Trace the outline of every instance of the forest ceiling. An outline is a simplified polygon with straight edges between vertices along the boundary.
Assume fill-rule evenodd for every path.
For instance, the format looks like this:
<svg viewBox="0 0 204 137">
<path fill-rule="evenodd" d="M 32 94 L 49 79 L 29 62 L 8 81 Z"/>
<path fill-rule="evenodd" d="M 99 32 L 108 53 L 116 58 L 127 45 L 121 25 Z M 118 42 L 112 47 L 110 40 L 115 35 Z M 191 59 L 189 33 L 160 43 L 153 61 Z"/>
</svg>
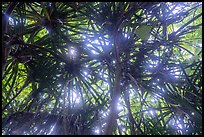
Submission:
<svg viewBox="0 0 204 137">
<path fill-rule="evenodd" d="M 70 134 L 85 135 L 95 134 L 134 135 L 149 135 L 186 134 L 191 135 L 202 134 L 202 3 L 198 2 L 2 2 L 2 134 L 61 134 L 66 135 Z"/>
</svg>

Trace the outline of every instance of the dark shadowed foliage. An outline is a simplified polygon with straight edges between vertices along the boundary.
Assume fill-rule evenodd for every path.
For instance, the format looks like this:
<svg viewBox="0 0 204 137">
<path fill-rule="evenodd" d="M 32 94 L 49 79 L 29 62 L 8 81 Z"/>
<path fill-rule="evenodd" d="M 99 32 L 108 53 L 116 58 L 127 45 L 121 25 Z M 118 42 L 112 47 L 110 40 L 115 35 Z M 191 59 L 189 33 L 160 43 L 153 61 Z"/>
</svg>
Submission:
<svg viewBox="0 0 204 137">
<path fill-rule="evenodd" d="M 2 135 L 9 135 L 85 135 L 98 134 L 133 135 L 202 135 L 202 3 L 196 2 L 2 2 L 2 127 Z"/>
</svg>

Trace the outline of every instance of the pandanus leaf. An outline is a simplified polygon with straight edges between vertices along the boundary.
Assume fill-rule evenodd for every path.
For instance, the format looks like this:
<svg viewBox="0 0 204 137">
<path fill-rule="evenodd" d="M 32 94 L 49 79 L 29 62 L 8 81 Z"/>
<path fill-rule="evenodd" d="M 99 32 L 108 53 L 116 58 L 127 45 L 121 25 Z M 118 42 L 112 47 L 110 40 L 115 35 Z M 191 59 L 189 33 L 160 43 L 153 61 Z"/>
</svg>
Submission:
<svg viewBox="0 0 204 137">
<path fill-rule="evenodd" d="M 140 39 L 144 40 L 148 40 L 150 36 L 150 34 L 152 27 L 148 25 L 144 25 L 140 27 L 135 30 L 135 32 Z"/>
</svg>

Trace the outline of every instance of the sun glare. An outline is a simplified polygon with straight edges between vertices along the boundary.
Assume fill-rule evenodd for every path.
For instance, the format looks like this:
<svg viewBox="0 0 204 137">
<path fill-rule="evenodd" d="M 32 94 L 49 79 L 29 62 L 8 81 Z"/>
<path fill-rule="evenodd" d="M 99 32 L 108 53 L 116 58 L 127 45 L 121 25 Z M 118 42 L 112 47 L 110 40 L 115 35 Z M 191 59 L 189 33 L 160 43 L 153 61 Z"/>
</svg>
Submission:
<svg viewBox="0 0 204 137">
<path fill-rule="evenodd" d="M 73 101 L 78 104 L 79 102 L 80 104 L 80 97 L 77 93 L 73 92 Z"/>
<path fill-rule="evenodd" d="M 197 47 L 202 48 L 202 44 L 201 43 L 197 45 L 199 46 Z"/>
<path fill-rule="evenodd" d="M 14 25 L 14 21 L 10 16 L 9 18 L 9 23 L 12 25 Z"/>
<path fill-rule="evenodd" d="M 149 112 L 153 117 L 154 113 L 153 110 L 149 110 L 151 111 Z"/>
<path fill-rule="evenodd" d="M 97 128 L 93 131 L 97 134 L 100 134 L 100 130 L 101 129 Z"/>
<path fill-rule="evenodd" d="M 75 55 L 75 51 L 76 52 L 74 49 L 70 49 L 70 53 L 71 55 Z"/>
<path fill-rule="evenodd" d="M 69 47 L 68 49 L 68 53 L 69 57 L 74 58 L 77 56 L 77 52 L 76 48 L 72 47 Z"/>
<path fill-rule="evenodd" d="M 152 98 L 150 101 L 154 103 L 156 100 Z"/>
<path fill-rule="evenodd" d="M 119 102 L 117 105 L 117 108 L 119 111 L 123 109 L 123 107 Z"/>
<path fill-rule="evenodd" d="M 46 33 L 49 34 L 50 32 L 46 27 L 45 30 L 46 28 Z"/>
<path fill-rule="evenodd" d="M 178 124 L 178 126 L 181 130 L 182 129 L 182 125 L 180 124 Z"/>
<path fill-rule="evenodd" d="M 87 71 L 83 71 L 83 73 L 85 76 L 89 73 Z"/>
<path fill-rule="evenodd" d="M 50 135 L 53 131 L 54 129 L 56 124 L 52 126 L 50 132 L 47 134 Z"/>
<path fill-rule="evenodd" d="M 98 40 L 97 39 L 92 42 L 94 44 L 100 44 Z"/>
<path fill-rule="evenodd" d="M 99 53 L 94 50 L 91 50 L 92 53 L 96 55 Z"/>
</svg>

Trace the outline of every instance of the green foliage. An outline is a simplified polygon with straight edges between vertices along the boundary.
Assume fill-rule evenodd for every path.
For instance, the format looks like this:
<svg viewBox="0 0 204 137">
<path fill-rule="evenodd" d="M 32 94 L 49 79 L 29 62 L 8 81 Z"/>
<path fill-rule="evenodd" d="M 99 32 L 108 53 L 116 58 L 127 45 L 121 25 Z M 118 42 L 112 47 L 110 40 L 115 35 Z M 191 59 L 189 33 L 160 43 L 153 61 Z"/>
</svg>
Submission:
<svg viewBox="0 0 204 137">
<path fill-rule="evenodd" d="M 107 121 L 111 99 L 114 95 L 113 92 L 114 88 L 117 64 L 115 50 L 115 43 L 119 43 L 119 54 L 122 68 L 121 81 L 121 95 L 119 101 L 117 124 L 113 130 L 113 134 L 120 135 L 167 135 L 171 134 L 176 135 L 193 135 L 202 134 L 202 36 L 202 3 L 196 2 L 182 2 L 178 3 L 170 2 L 165 3 L 155 2 L 34 2 L 26 3 L 17 1 L 18 5 L 14 9 L 9 17 L 9 22 L 7 31 L 3 36 L 3 45 L 11 49 L 8 56 L 6 66 L 2 78 L 2 134 L 30 134 L 41 135 L 54 134 L 58 135 L 67 134 L 87 135 L 94 134 L 104 134 L 105 125 Z M 12 3 L 6 2 L 2 2 L 2 13 L 5 13 Z M 117 31 L 117 41 L 115 42 L 115 31 Z M 68 127 L 65 131 L 64 123 L 66 123 Z M 63 122 L 65 118 L 67 122 Z"/>
<path fill-rule="evenodd" d="M 137 34 L 139 38 L 141 38 L 143 40 L 148 40 L 148 39 L 150 36 L 151 28 L 153 27 L 146 25 L 144 25 L 140 27 L 135 30 L 135 34 Z"/>
</svg>

